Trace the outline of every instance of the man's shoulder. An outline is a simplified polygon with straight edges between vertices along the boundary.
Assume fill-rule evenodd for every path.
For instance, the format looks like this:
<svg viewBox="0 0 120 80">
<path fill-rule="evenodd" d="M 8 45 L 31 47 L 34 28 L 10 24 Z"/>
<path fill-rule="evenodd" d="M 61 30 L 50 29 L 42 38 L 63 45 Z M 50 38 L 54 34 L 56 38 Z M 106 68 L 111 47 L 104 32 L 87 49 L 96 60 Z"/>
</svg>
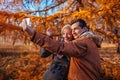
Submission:
<svg viewBox="0 0 120 80">
<path fill-rule="evenodd" d="M 80 41 L 91 40 L 93 38 L 89 35 L 85 35 L 81 37 L 80 37 L 74 40 L 76 41 Z"/>
<path fill-rule="evenodd" d="M 102 39 L 96 36 L 85 35 L 81 37 L 80 37 L 74 41 L 79 42 L 91 44 L 93 43 L 91 42 L 95 43 L 98 48 L 100 48 L 102 41 Z"/>
</svg>

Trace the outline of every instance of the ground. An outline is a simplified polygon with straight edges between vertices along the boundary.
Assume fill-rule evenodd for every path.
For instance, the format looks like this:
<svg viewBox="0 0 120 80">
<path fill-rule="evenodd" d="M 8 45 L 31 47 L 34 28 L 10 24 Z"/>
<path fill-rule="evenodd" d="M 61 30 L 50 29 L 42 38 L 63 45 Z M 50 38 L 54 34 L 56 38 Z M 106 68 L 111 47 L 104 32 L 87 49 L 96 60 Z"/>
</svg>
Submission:
<svg viewBox="0 0 120 80">
<path fill-rule="evenodd" d="M 0 45 L 4 45 L 2 46 L 0 46 L 0 80 L 41 80 L 43 74 L 50 64 L 51 60 L 51 57 L 44 59 L 40 57 L 40 47 L 36 46 L 32 44 L 28 45 L 30 44 L 25 45 L 20 43 L 16 43 L 15 45 L 12 45 L 8 42 L 2 42 Z M 101 74 L 101 78 L 103 78 L 103 80 L 120 80 L 120 68 L 119 70 L 120 64 L 120 56 L 117 52 L 116 54 L 116 44 L 103 42 L 101 46 L 101 48 L 99 48 L 101 59 L 101 68 L 102 66 Z"/>
</svg>

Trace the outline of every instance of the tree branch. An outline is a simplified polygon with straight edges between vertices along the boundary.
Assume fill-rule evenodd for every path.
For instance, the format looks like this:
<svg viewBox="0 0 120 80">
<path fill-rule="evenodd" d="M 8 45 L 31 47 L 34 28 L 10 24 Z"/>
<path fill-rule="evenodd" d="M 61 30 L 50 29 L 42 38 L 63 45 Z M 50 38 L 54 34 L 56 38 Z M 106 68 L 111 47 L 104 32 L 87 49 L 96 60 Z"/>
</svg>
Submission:
<svg viewBox="0 0 120 80">
<path fill-rule="evenodd" d="M 54 8 L 66 2 L 68 0 L 66 0 L 62 1 L 62 2 L 50 7 L 45 8 L 47 9 L 39 10 L 31 11 L 27 11 L 28 14 L 35 12 L 44 12 Z"/>
</svg>

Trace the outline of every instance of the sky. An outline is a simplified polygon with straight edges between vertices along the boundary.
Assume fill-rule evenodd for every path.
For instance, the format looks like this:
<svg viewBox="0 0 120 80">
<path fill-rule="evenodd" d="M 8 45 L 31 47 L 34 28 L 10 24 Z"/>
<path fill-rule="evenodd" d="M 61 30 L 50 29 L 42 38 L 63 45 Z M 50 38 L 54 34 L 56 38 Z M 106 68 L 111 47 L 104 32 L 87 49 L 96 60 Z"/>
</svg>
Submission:
<svg viewBox="0 0 120 80">
<path fill-rule="evenodd" d="M 40 4 L 34 4 L 34 0 L 23 0 L 23 2 L 24 6 L 21 6 L 21 3 L 15 4 L 10 3 L 14 1 L 12 0 L 5 0 L 5 2 L 4 3 L 0 3 L 0 10 L 4 10 L 9 12 L 13 12 L 13 13 L 21 11 L 29 11 L 42 10 L 47 6 L 45 5 L 49 6 L 53 6 L 54 5 L 54 1 L 53 3 L 54 0 L 41 0 Z M 54 13 L 58 10 L 58 7 L 56 7 L 56 8 L 48 10 L 47 14 L 50 15 Z M 39 12 L 41 13 L 38 12 L 34 14 L 34 13 L 32 14 L 38 16 L 42 16 L 46 13 L 44 12 Z"/>
<path fill-rule="evenodd" d="M 53 0 L 41 0 L 41 2 L 38 6 L 38 4 L 30 3 L 28 5 L 26 0 L 24 0 L 24 3 L 27 9 L 25 10 L 34 10 L 32 11 L 37 10 L 42 10 L 47 6 L 53 6 L 54 4 Z M 58 10 L 57 6 L 56 8 L 48 10 L 47 14 L 50 15 L 54 13 Z M 38 16 L 42 15 L 41 16 L 45 14 L 45 12 L 41 12 L 36 14 Z"/>
</svg>

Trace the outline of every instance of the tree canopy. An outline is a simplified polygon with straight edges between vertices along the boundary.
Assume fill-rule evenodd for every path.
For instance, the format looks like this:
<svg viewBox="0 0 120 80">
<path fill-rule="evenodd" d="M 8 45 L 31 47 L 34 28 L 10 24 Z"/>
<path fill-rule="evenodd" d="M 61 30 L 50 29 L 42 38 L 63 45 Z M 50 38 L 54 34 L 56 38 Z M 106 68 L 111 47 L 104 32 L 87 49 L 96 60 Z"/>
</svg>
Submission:
<svg viewBox="0 0 120 80">
<path fill-rule="evenodd" d="M 17 32 L 20 36 L 21 33 L 23 37 L 23 34 L 20 27 L 23 20 L 26 19 L 29 21 L 29 25 L 30 25 L 35 28 L 36 31 L 43 33 L 45 33 L 46 28 L 50 27 L 51 28 L 54 30 L 54 34 L 57 35 L 61 34 L 60 33 L 60 29 L 66 24 L 71 22 L 70 21 L 74 19 L 81 18 L 85 20 L 89 26 L 92 31 L 96 32 L 101 33 L 106 36 L 118 43 L 120 43 L 119 39 L 120 37 L 120 31 L 119 33 L 120 25 L 120 1 L 118 0 L 0 0 L 0 5 L 1 3 L 0 10 L 0 34 L 1 34 L 7 30 L 10 32 L 9 34 L 13 32 Z"/>
</svg>

